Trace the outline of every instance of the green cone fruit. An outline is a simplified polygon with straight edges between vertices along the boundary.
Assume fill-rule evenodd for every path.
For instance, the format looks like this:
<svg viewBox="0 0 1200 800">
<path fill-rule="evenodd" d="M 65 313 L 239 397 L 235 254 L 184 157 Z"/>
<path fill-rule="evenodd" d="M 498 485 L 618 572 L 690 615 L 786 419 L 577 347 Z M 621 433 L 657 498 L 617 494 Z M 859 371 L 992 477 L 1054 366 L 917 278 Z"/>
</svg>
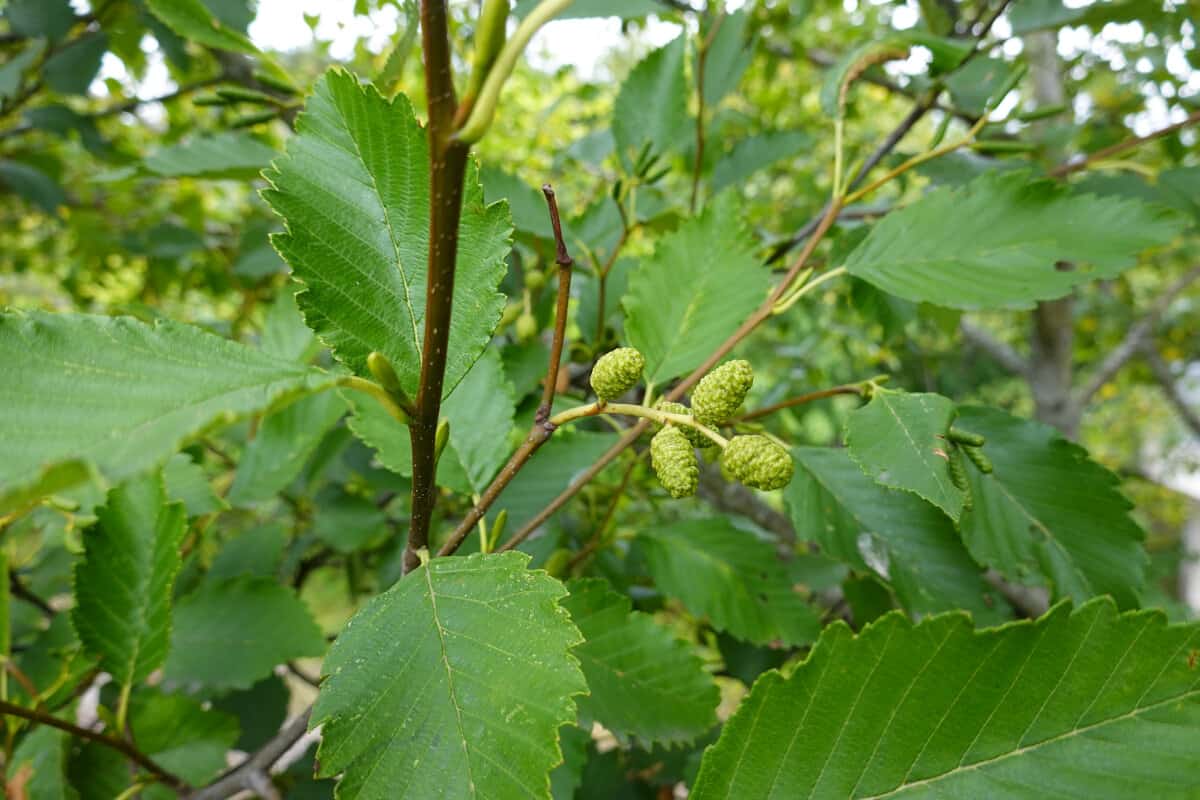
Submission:
<svg viewBox="0 0 1200 800">
<path fill-rule="evenodd" d="M 694 495 L 698 483 L 699 471 L 693 446 L 681 430 L 674 426 L 666 426 L 653 437 L 650 449 L 653 468 L 660 482 L 672 497 L 679 498 Z"/>
<path fill-rule="evenodd" d="M 596 362 L 591 375 L 591 386 L 600 400 L 607 401 L 616 399 L 633 387 L 640 381 L 645 364 L 645 359 L 639 351 L 633 348 L 626 347 L 614 350 L 604 355 Z"/>
<path fill-rule="evenodd" d="M 675 425 L 684 434 L 693 447 L 706 447 L 714 443 L 701 432 L 692 427 L 684 425 Z M 680 403 L 660 399 L 655 405 L 655 409 L 667 413 L 691 417 L 693 412 L 688 407 Z M 656 430 L 661 428 L 663 426 L 657 426 Z"/>
<path fill-rule="evenodd" d="M 691 394 L 692 412 L 698 421 L 707 426 L 717 426 L 731 419 L 740 407 L 753 383 L 753 371 L 751 365 L 746 360 L 733 360 L 720 365 L 701 379 Z"/>
<path fill-rule="evenodd" d="M 728 476 L 752 488 L 770 490 L 782 488 L 790 482 L 794 473 L 794 464 L 790 455 L 786 450 L 767 437 L 759 435 L 743 435 L 734 437 L 725 448 L 721 458 L 722 471 Z"/>
</svg>

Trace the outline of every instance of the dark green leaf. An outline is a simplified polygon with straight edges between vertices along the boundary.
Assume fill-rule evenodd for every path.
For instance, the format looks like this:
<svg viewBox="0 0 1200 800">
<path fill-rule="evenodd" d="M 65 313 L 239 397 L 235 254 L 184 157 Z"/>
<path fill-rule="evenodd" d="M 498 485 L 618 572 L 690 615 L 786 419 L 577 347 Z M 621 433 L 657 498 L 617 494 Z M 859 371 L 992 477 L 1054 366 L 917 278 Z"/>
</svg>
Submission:
<svg viewBox="0 0 1200 800">
<path fill-rule="evenodd" d="M 660 383 L 693 370 L 765 300 L 770 275 L 755 255 L 754 243 L 738 219 L 738 198 L 731 192 L 725 192 L 709 204 L 703 214 L 688 221 L 658 242 L 653 255 L 632 271 L 622 304 L 626 314 L 625 328 L 630 345 L 640 350 L 646 359 L 645 380 Z"/>
<path fill-rule="evenodd" d="M 1036 302 L 1066 295 L 1074 286 L 1097 279 L 1112 278 L 1134 263 L 1138 252 L 1167 243 L 1180 231 L 1179 217 L 1134 200 L 1076 194 L 1053 181 L 1033 179 L 1027 171 L 984 175 L 961 189 L 939 188 L 913 204 L 884 218 L 846 261 L 848 271 L 891 293 L 907 299 L 956 308 L 1032 308 Z M 1070 267 L 1055 266 L 1069 261 Z"/>
<path fill-rule="evenodd" d="M 182 503 L 168 504 L 161 476 L 153 474 L 128 481 L 109 492 L 106 505 L 97 511 L 97 524 L 84 535 L 85 558 L 75 569 L 75 602 L 71 619 L 86 649 L 99 657 L 104 668 L 121 687 L 139 683 L 161 665 L 167 654 L 171 616 L 171 590 L 180 565 L 179 547 L 186 528 L 186 515 Z"/>
<path fill-rule="evenodd" d="M 844 450 L 800 446 L 792 451 L 797 463 L 797 474 L 784 493 L 798 535 L 818 543 L 823 553 L 861 570 L 871 570 L 889 582 L 906 609 L 919 614 L 958 608 L 967 609 L 979 620 L 998 621 L 1007 618 L 1002 602 L 994 598 L 983 578 L 981 568 L 972 561 L 948 517 L 934 507 L 909 493 L 886 489 L 866 475 Z"/>
<path fill-rule="evenodd" d="M 883 486 L 911 492 L 933 504 L 957 521 L 963 506 L 964 494 L 951 480 L 947 466 L 949 448 L 945 434 L 955 413 L 954 403 L 941 395 L 926 393 L 909 393 L 877 388 L 870 402 L 849 414 L 847 419 L 846 444 L 849 454 L 865 472 Z"/>
<path fill-rule="evenodd" d="M 1129 515 L 1131 504 L 1118 490 L 1118 477 L 1089 459 L 1085 450 L 1061 438 L 1051 427 L 986 407 L 970 406 L 960 409 L 961 426 L 987 437 L 984 451 L 994 464 L 994 472 L 986 476 L 968 467 L 975 509 L 963 515 L 962 538 L 975 558 L 1017 581 L 1029 582 L 1039 575 L 1054 588 L 1055 595 L 1081 601 L 1100 594 L 1110 594 L 1124 607 L 1135 606 L 1143 584 L 1146 565 L 1142 531 Z"/>
<path fill-rule="evenodd" d="M 219 49 L 249 54 L 257 54 L 258 50 L 243 33 L 221 22 L 201 0 L 146 0 L 146 5 L 153 14 L 183 39 Z"/>
<path fill-rule="evenodd" d="M 691 648 L 645 614 L 633 611 L 630 599 L 615 592 L 601 579 L 581 579 L 569 583 L 570 596 L 562 602 L 586 641 L 574 649 L 588 684 L 589 694 L 577 701 L 582 718 L 598 722 L 618 736 L 634 736 L 642 743 L 676 744 L 690 742 L 715 724 L 719 691 Z"/>
<path fill-rule="evenodd" d="M 901 614 L 890 614 L 856 636 L 840 621 L 826 629 L 809 658 L 789 677 L 766 672 L 724 728 L 720 740 L 705 755 L 692 798 L 902 797 L 911 798 L 985 798 L 1086 797 L 1101 800 L 1144 796 L 1149 786 L 1166 796 L 1189 797 L 1200 791 L 1200 774 L 1189 767 L 1200 759 L 1200 738 L 1194 735 L 1200 716 L 1200 678 L 1187 648 L 1200 634 L 1198 626 L 1168 626 L 1160 611 L 1119 615 L 1110 600 L 1097 600 L 1073 612 L 1061 605 L 1041 619 L 974 632 L 968 615 L 939 615 L 915 625 Z"/>
<path fill-rule="evenodd" d="M 362 87 L 351 73 L 331 70 L 314 88 L 284 156 L 267 175 L 274 187 L 263 194 L 287 223 L 287 232 L 274 237 L 274 243 L 306 290 L 297 296 L 308 323 L 347 366 L 363 375 L 368 353 L 379 350 L 391 361 L 406 392 L 415 397 L 419 379 L 428 250 L 429 189 L 427 141 L 407 98 L 400 94 L 389 103 L 373 87 Z M 504 260 L 510 249 L 511 223 L 504 203 L 485 206 L 474 168 L 468 170 L 459 235 L 457 270 L 444 390 L 447 396 L 464 376 L 490 340 L 506 299 L 495 290 L 505 271 Z"/>
<path fill-rule="evenodd" d="M 108 49 L 108 37 L 102 32 L 73 40 L 46 61 L 42 72 L 45 83 L 50 89 L 61 94 L 86 94 L 98 72 L 104 55 Z"/>
<path fill-rule="evenodd" d="M 690 125 L 687 109 L 687 87 L 684 75 L 686 36 L 680 35 L 670 43 L 652 52 L 637 65 L 622 85 L 614 105 L 613 118 L 613 134 L 618 153 L 626 169 L 631 168 L 644 145 L 649 144 L 651 154 L 661 155 L 677 150 L 687 138 L 685 133 Z"/>
<path fill-rule="evenodd" d="M 549 772 L 562 758 L 557 741 L 559 727 L 575 720 L 573 696 L 587 689 L 571 650 L 581 637 L 557 602 L 565 593 L 563 586 L 543 573 L 527 571 L 528 555 L 511 552 L 497 555 L 439 558 L 409 573 L 391 589 L 368 603 L 347 625 L 324 662 L 325 680 L 311 720 L 323 728 L 318 760 L 322 777 L 342 773 L 338 796 L 344 800 L 425 797 L 548 798 Z"/>
<path fill-rule="evenodd" d="M 286 587 L 270 579 L 237 578 L 226 582 L 206 582 L 195 592 L 183 598 L 177 605 L 169 655 L 163 672 L 168 679 L 185 684 L 196 684 L 211 688 L 248 688 L 271 674 L 276 665 L 300 658 L 321 656 L 325 650 L 324 637 L 303 603 Z"/>
<path fill-rule="evenodd" d="M 762 644 L 776 642 L 792 645 L 804 644 L 815 639 L 820 627 L 817 615 L 794 585 L 773 546 L 750 533 L 736 528 L 724 517 L 705 520 L 691 520 L 653 527 L 639 532 L 636 545 L 659 589 L 665 594 L 678 598 L 695 614 L 708 617 L 715 627 L 747 641 Z"/>
<path fill-rule="evenodd" d="M 146 157 L 143 163 L 146 169 L 156 174 L 167 177 L 230 178 L 253 178 L 278 155 L 277 151 L 244 132 L 221 132 L 208 136 L 195 138 L 185 142 L 168 146 Z"/>
</svg>

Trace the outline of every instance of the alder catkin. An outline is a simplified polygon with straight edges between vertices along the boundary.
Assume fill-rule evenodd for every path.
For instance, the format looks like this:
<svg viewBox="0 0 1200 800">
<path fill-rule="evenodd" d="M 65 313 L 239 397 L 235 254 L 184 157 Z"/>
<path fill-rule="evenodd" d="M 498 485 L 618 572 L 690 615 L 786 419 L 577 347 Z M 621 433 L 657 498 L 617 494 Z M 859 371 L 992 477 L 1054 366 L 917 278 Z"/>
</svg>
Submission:
<svg viewBox="0 0 1200 800">
<path fill-rule="evenodd" d="M 692 412 L 697 420 L 707 426 L 717 426 L 731 419 L 742 404 L 753 383 L 753 371 L 751 365 L 746 360 L 734 360 L 725 363 L 712 370 L 701 379 L 691 394 Z"/>
<path fill-rule="evenodd" d="M 728 476 L 752 488 L 763 490 L 779 489 L 790 483 L 794 473 L 794 464 L 789 452 L 768 437 L 760 435 L 741 435 L 733 438 L 725 448 L 721 458 L 722 471 Z"/>
<path fill-rule="evenodd" d="M 630 347 L 624 347 L 608 352 L 597 361 L 591 373 L 591 385 L 598 398 L 603 401 L 615 400 L 634 386 L 640 381 L 645 365 L 645 359 L 639 351 Z"/>
<path fill-rule="evenodd" d="M 693 446 L 681 430 L 674 426 L 666 426 L 652 438 L 650 450 L 653 468 L 660 482 L 672 497 L 679 498 L 690 496 L 694 494 L 698 485 L 699 471 Z"/>
</svg>

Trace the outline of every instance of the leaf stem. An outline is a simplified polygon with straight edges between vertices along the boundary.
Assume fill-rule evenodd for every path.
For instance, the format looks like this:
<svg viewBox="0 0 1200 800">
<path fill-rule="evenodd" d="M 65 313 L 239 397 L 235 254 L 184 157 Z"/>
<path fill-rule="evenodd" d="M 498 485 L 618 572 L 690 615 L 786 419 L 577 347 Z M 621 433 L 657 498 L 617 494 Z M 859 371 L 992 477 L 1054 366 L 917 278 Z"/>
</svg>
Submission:
<svg viewBox="0 0 1200 800">
<path fill-rule="evenodd" d="M 775 304 L 772 313 L 776 315 L 784 313 L 800 299 L 822 284 L 832 279 L 839 277 L 847 272 L 846 266 L 842 266 L 824 273 L 814 280 L 799 285 L 786 297 Z"/>
<path fill-rule="evenodd" d="M 734 419 L 733 422 L 747 422 L 767 416 L 780 410 L 805 404 L 817 400 L 840 395 L 855 395 L 862 396 L 867 382 L 861 382 L 854 384 L 847 384 L 808 393 L 790 398 L 775 404 L 754 410 Z"/>
<path fill-rule="evenodd" d="M 162 767 L 127 741 L 107 734 L 86 729 L 42 711 L 28 708 L 6 701 L 0 701 L 0 714 L 17 717 L 62 730 L 78 738 L 89 740 L 118 751 L 143 768 L 158 781 L 178 791 L 186 791 L 189 787 L 185 781 Z"/>
</svg>

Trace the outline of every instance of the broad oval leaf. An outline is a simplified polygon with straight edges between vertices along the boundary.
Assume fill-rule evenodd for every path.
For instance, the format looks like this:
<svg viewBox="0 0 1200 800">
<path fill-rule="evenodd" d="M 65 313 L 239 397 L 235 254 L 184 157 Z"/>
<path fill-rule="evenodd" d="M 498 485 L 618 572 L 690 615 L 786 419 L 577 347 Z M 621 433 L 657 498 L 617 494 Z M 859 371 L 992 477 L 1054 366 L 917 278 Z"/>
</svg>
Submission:
<svg viewBox="0 0 1200 800">
<path fill-rule="evenodd" d="M 614 592 L 603 579 L 580 579 L 569 582 L 570 595 L 563 603 L 586 640 L 575 649 L 588 684 L 589 694 L 578 701 L 581 717 L 598 722 L 618 736 L 632 736 L 647 744 L 674 744 L 690 742 L 716 723 L 716 707 L 720 699 L 718 688 L 689 644 L 675 637 L 646 614 L 632 611 L 630 598 Z"/>
<path fill-rule="evenodd" d="M 177 605 L 170 652 L 164 668 L 164 677 L 177 682 L 213 688 L 248 689 L 256 682 L 270 676 L 275 666 L 295 659 L 321 656 L 325 651 L 324 636 L 304 604 L 291 590 L 272 579 L 236 578 L 225 582 L 207 581 L 196 591 L 182 598 Z"/>
<path fill-rule="evenodd" d="M 795 646 L 812 641 L 819 631 L 819 618 L 794 585 L 772 545 L 734 526 L 727 518 L 683 521 L 641 531 L 634 543 L 663 594 L 678 597 L 692 613 L 707 616 L 715 627 L 743 640 L 759 644 L 778 642 Z"/>
<path fill-rule="evenodd" d="M 191 326 L 170 322 L 148 325 L 131 318 L 35 312 L 0 314 L 0 369 L 8 378 L 0 383 L 0 440 L 7 443 L 0 465 L 0 513 L 52 491 L 62 491 L 87 476 L 86 465 L 94 465 L 105 479 L 114 483 L 160 464 L 190 439 L 218 425 L 334 385 L 336 377 L 321 370 L 278 359 Z"/>
<path fill-rule="evenodd" d="M 996 308 L 1031 309 L 1037 301 L 1059 298 L 1081 283 L 1114 277 L 1132 264 L 1140 251 L 1167 243 L 1181 230 L 1180 218 L 1168 210 L 1130 199 L 1079 194 L 1055 182 L 1033 178 L 1028 171 L 984 174 L 964 187 L 936 189 L 908 207 L 885 216 L 848 258 L 847 271 L 901 298 L 961 309 Z"/>
<path fill-rule="evenodd" d="M 1057 431 L 1041 423 L 1015 417 L 999 410 L 975 405 L 960 408 L 961 426 L 986 436 L 984 451 L 994 464 L 994 471 L 986 476 L 967 465 L 975 509 L 963 515 L 961 536 L 974 557 L 1014 580 L 1029 583 L 1038 574 L 1053 587 L 1056 596 L 1082 601 L 1099 594 L 1111 594 L 1123 608 L 1137 605 L 1147 564 L 1143 532 L 1128 514 L 1133 505 L 1118 491 L 1119 478 L 1089 458 L 1082 448 L 1061 438 Z"/>
<path fill-rule="evenodd" d="M 123 688 L 140 682 L 161 665 L 167 655 L 171 617 L 171 592 L 180 564 L 179 546 L 186 531 L 186 513 L 181 503 L 168 503 L 161 475 L 153 474 L 130 480 L 108 492 L 106 505 L 97 510 L 97 523 L 83 535 L 85 558 L 77 564 L 74 575 L 75 603 L 70 619 L 87 651 L 100 657 L 100 664 Z"/>
<path fill-rule="evenodd" d="M 965 494 L 953 484 L 948 472 L 948 446 L 945 436 L 955 412 L 954 403 L 947 398 L 933 393 L 911 393 L 877 388 L 869 402 L 849 414 L 846 429 L 846 446 L 850 455 L 868 475 L 884 486 L 913 493 L 938 507 L 954 520 L 959 518 Z"/>
<path fill-rule="evenodd" d="M 648 147 L 650 155 L 661 156 L 676 149 L 686 138 L 684 134 L 689 124 L 687 108 L 687 84 L 684 73 L 687 37 L 681 35 L 664 46 L 652 52 L 637 64 L 623 83 L 614 104 L 612 131 L 619 157 L 628 169 L 633 167 L 643 147 Z"/>
<path fill-rule="evenodd" d="M 701 215 L 686 222 L 659 242 L 652 256 L 632 270 L 622 304 L 626 314 L 625 329 L 630 344 L 640 350 L 646 359 L 645 380 L 662 382 L 695 369 L 766 299 L 770 275 L 755 255 L 753 242 L 738 219 L 738 200 L 732 192 L 726 192 L 710 203 Z"/>
<path fill-rule="evenodd" d="M 856 635 L 840 621 L 827 628 L 807 660 L 787 679 L 776 672 L 765 673 L 724 728 L 720 740 L 706 752 L 692 797 L 697 799 L 831 797 L 876 798 L 1012 798 L 1053 797 L 1124 798 L 1145 796 L 1150 787 L 1163 796 L 1190 797 L 1200 792 L 1200 736 L 1200 674 L 1194 665 L 1200 625 L 1168 625 L 1160 611 L 1119 614 L 1111 601 L 1102 598 L 1073 611 L 1061 604 L 1039 619 L 975 632 L 965 614 L 946 614 L 915 624 L 894 612 Z"/>
<path fill-rule="evenodd" d="M 201 137 L 166 147 L 146 157 L 143 163 L 145 168 L 156 174 L 166 177 L 235 178 L 253 178 L 278 155 L 277 151 L 248 134 L 236 132 L 222 132 L 211 136 Z"/>
<path fill-rule="evenodd" d="M 362 375 L 369 352 L 380 351 L 390 359 L 405 390 L 414 396 L 418 387 L 425 311 L 430 199 L 427 137 L 405 95 L 390 102 L 347 72 L 333 69 L 317 83 L 297 123 L 297 133 L 289 141 L 286 153 L 266 175 L 272 186 L 263 195 L 286 222 L 286 232 L 272 237 L 275 245 L 305 289 L 296 296 L 306 320 L 341 362 Z M 498 322 L 506 298 L 497 291 L 511 244 L 512 227 L 505 202 L 485 205 L 474 165 L 466 175 L 459 238 L 452 318 L 443 395 L 448 395 L 483 351 Z"/>
<path fill-rule="evenodd" d="M 557 741 L 559 727 L 575 721 L 574 695 L 586 692 L 585 680 L 571 651 L 582 639 L 559 602 L 566 588 L 543 572 L 527 570 L 529 556 L 514 551 L 502 554 L 439 558 L 417 568 L 359 611 L 339 636 L 324 664 L 326 678 L 314 709 L 311 726 L 321 725 L 320 776 L 343 774 L 338 791 L 340 798 L 451 797 L 525 800 L 550 797 L 549 771 L 563 760 Z"/>
<path fill-rule="evenodd" d="M 865 474 L 843 449 L 799 447 L 792 450 L 798 469 L 793 481 L 785 490 L 785 499 L 799 537 L 817 542 L 824 554 L 862 570 L 871 570 L 889 582 L 905 608 L 918 614 L 964 608 L 981 620 L 998 621 L 1008 618 L 1004 603 L 983 580 L 982 569 L 972 560 L 948 517 L 933 506 L 908 493 L 885 488 Z"/>
</svg>

